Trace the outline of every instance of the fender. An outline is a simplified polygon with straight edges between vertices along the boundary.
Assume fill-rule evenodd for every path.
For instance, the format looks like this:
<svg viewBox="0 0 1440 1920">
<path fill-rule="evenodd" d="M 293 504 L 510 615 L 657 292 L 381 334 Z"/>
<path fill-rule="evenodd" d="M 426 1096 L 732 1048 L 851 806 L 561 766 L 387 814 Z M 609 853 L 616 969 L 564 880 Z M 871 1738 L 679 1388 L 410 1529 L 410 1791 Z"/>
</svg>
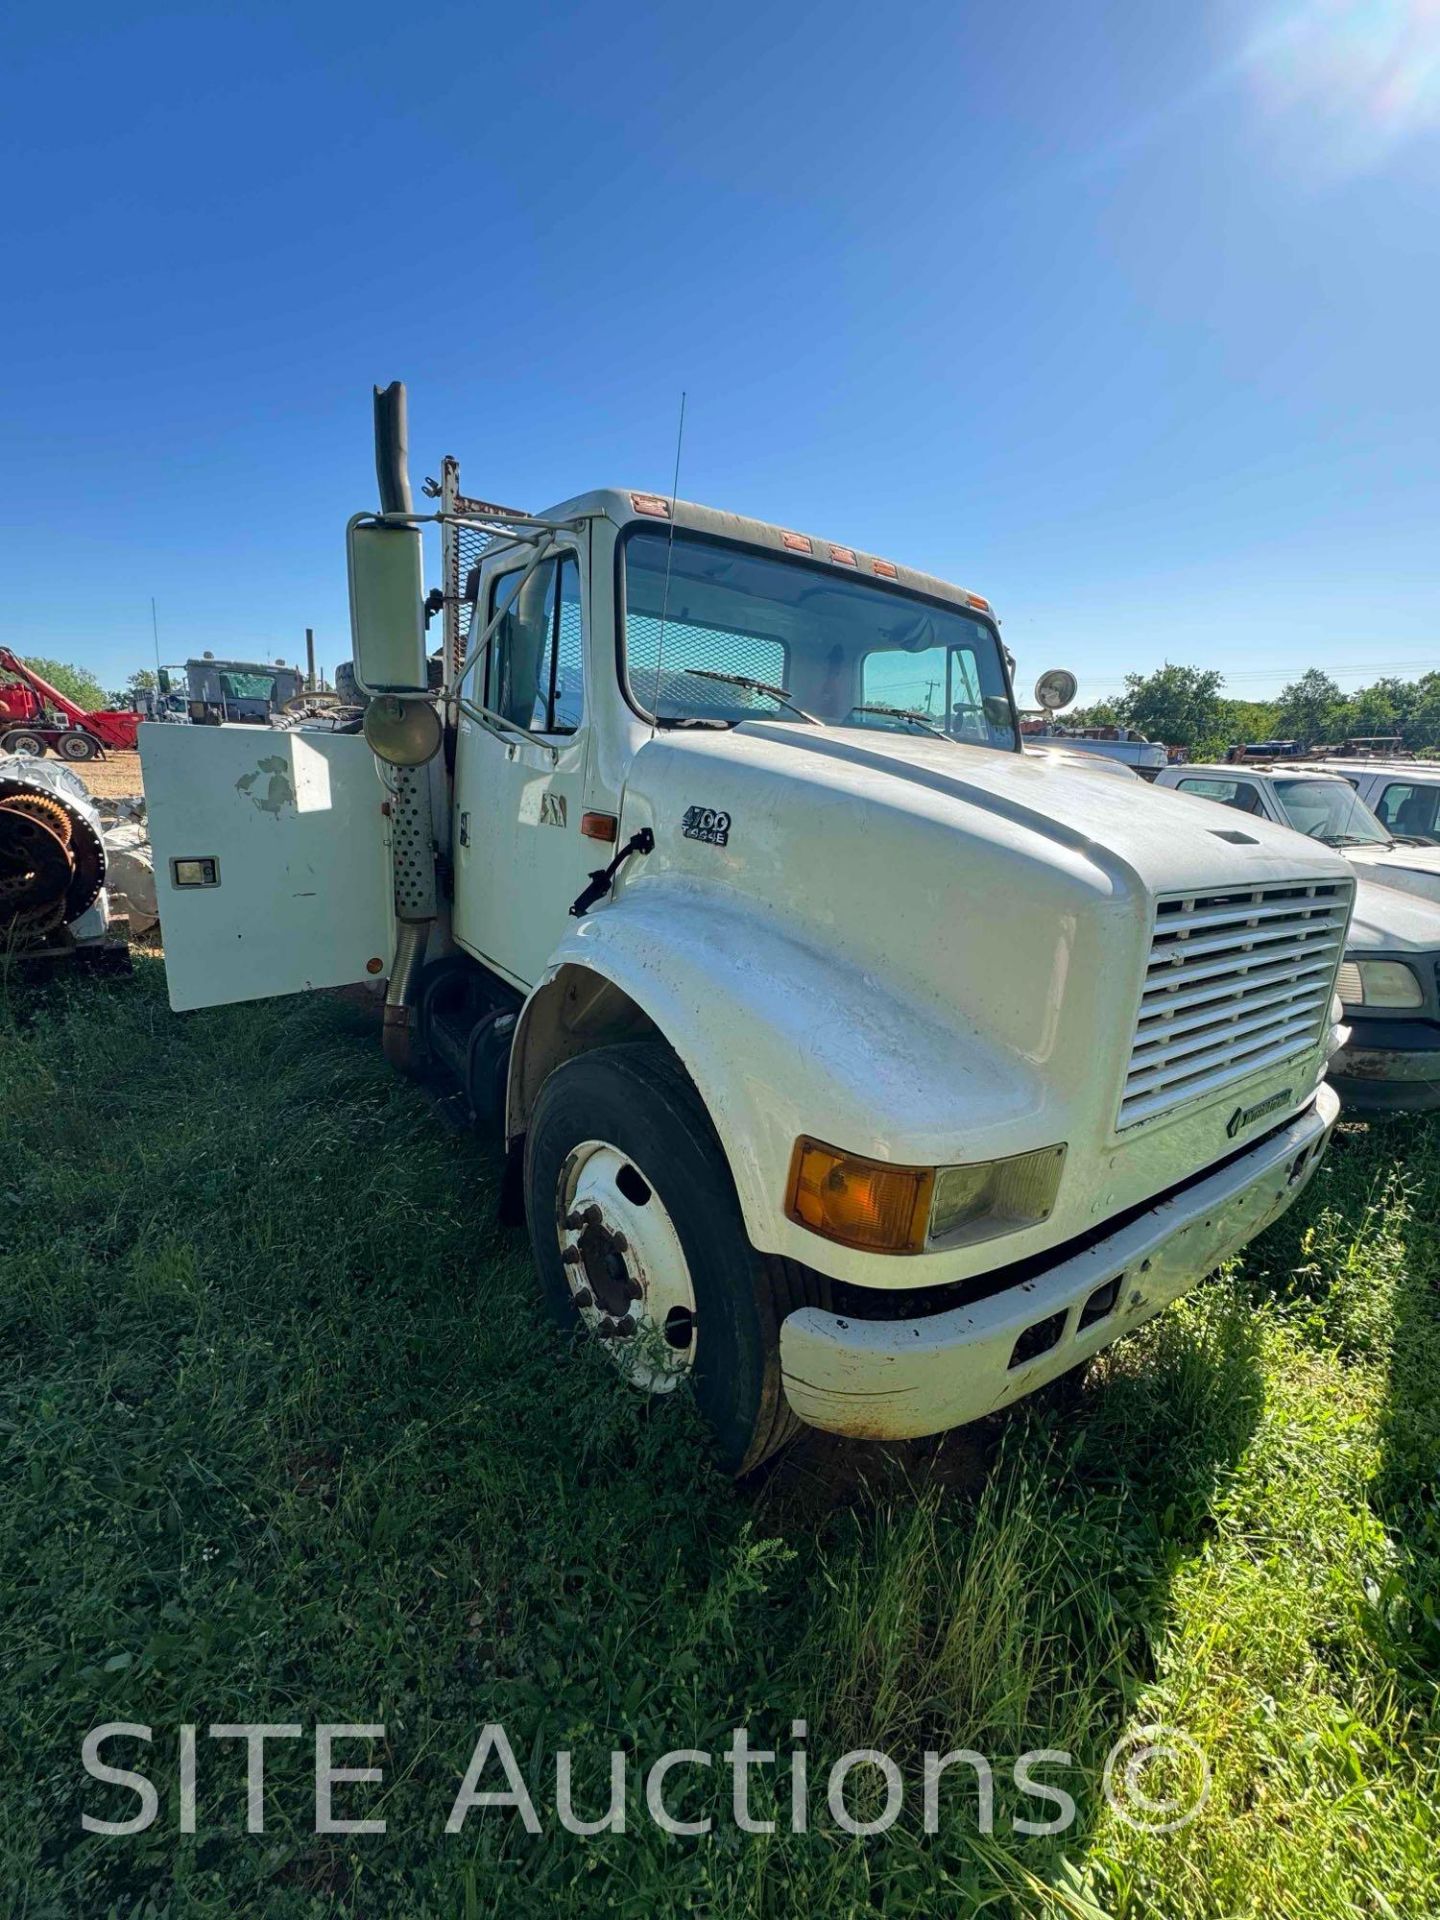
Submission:
<svg viewBox="0 0 1440 1920">
<path fill-rule="evenodd" d="M 802 943 L 727 891 L 722 901 L 707 889 L 669 876 L 631 889 L 576 925 L 554 954 L 521 1013 L 511 1060 L 507 1130 L 512 1141 L 522 1133 L 544 1074 L 564 1059 L 637 1029 L 633 1012 L 618 1024 L 597 1007 L 596 978 L 620 990 L 671 1045 L 703 1097 L 728 1159 L 749 1235 L 756 1248 L 805 1262 L 864 1285 L 914 1286 L 941 1276 L 925 1270 L 941 1261 L 950 1280 L 965 1263 L 953 1253 L 899 1258 L 840 1249 L 786 1218 L 785 1191 L 794 1143 L 801 1133 L 876 1158 L 924 1166 L 987 1158 L 1048 1144 L 1054 1117 L 1042 1078 L 1031 1063 L 958 1026 L 838 956 Z M 994 1262 L 991 1248 L 972 1250 L 977 1270 Z"/>
</svg>

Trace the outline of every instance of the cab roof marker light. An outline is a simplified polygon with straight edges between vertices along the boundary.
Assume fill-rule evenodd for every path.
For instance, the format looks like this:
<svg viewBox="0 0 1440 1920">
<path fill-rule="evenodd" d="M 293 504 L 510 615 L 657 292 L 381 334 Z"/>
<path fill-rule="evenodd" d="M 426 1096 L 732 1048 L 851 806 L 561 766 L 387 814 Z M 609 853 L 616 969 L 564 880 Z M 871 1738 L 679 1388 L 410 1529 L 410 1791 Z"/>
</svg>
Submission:
<svg viewBox="0 0 1440 1920">
<path fill-rule="evenodd" d="M 847 547 L 831 545 L 829 549 L 829 557 L 832 563 L 852 567 L 857 567 L 857 557 L 855 551 Z"/>
<path fill-rule="evenodd" d="M 781 536 L 783 545 L 788 549 L 809 555 L 813 553 L 812 541 L 806 536 L 788 531 L 783 531 Z"/>
<path fill-rule="evenodd" d="M 872 563 L 872 573 L 883 578 L 898 579 L 898 569 L 894 563 L 884 560 L 875 559 Z"/>
<path fill-rule="evenodd" d="M 991 603 L 983 597 L 973 593 L 967 593 L 965 597 L 970 605 L 981 611 L 989 613 L 993 611 Z"/>
<path fill-rule="evenodd" d="M 653 517 L 670 517 L 670 504 L 664 497 L 648 493 L 632 493 L 630 497 L 635 512 Z"/>
</svg>

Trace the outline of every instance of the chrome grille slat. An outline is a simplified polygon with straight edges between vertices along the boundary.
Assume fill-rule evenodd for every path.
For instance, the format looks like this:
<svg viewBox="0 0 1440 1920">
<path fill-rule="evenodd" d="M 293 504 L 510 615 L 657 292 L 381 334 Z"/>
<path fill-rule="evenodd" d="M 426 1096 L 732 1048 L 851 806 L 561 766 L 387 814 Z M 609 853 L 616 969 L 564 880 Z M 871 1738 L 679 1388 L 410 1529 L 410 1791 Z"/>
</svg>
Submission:
<svg viewBox="0 0 1440 1920">
<path fill-rule="evenodd" d="M 1262 967 L 1270 970 L 1272 976 L 1317 951 L 1326 956 L 1329 947 L 1319 948 L 1314 943 L 1301 941 L 1290 948 L 1261 950 L 1249 957 L 1254 964 L 1238 965 L 1233 955 L 1210 961 L 1190 962 L 1182 967 L 1170 967 L 1146 979 L 1145 992 L 1147 1000 L 1154 999 L 1163 988 L 1191 982 L 1256 978 Z"/>
<path fill-rule="evenodd" d="M 1276 903 L 1256 907 L 1234 904 L 1184 915 L 1158 917 L 1155 930 L 1156 939 L 1171 931 L 1187 933 L 1198 930 L 1207 930 L 1233 923 L 1254 924 L 1295 914 L 1297 907 L 1302 911 L 1311 911 L 1317 904 L 1325 911 L 1334 910 L 1329 903 L 1316 903 L 1305 898 L 1292 896 Z"/>
<path fill-rule="evenodd" d="M 1328 983 L 1301 995 L 1277 993 L 1265 997 L 1262 1005 L 1249 1001 L 1235 1001 L 1233 1011 L 1217 1019 L 1210 1009 L 1189 1019 L 1171 1022 L 1167 1031 L 1142 1036 L 1132 1057 L 1133 1066 L 1156 1057 L 1176 1057 L 1225 1038 L 1239 1037 L 1329 1001 Z"/>
<path fill-rule="evenodd" d="M 1222 889 L 1159 901 L 1117 1124 L 1122 1129 L 1208 1095 L 1267 1066 L 1284 1062 L 1316 1045 L 1327 1022 L 1334 978 L 1341 956 L 1354 887 L 1342 881 Z"/>
<path fill-rule="evenodd" d="M 1208 976 L 1192 986 L 1167 988 L 1151 987 L 1143 996 L 1140 1017 L 1141 1023 L 1156 1021 L 1174 1013 L 1196 1007 L 1226 1004 L 1240 992 L 1242 986 L 1260 991 L 1307 977 L 1328 975 L 1332 969 L 1329 955 L 1317 955 L 1298 963 L 1288 962 L 1248 970 L 1238 977 L 1233 968 L 1211 976 L 1213 970 L 1203 968 L 1186 971 L 1187 981 L 1195 971 Z"/>
<path fill-rule="evenodd" d="M 1205 1070 L 1205 1062 L 1213 1062 L 1215 1051 L 1213 1044 L 1208 1048 L 1197 1045 L 1179 1046 L 1161 1062 L 1131 1076 L 1129 1086 L 1132 1093 L 1146 1093 L 1179 1083 Z M 1224 1058 L 1231 1060 L 1251 1055 L 1310 1031 L 1312 1025 L 1312 1008 L 1290 1017 L 1272 1018 L 1255 1028 L 1240 1034 L 1227 1036 Z"/>
<path fill-rule="evenodd" d="M 1231 951 L 1263 949 L 1282 944 L 1291 945 L 1317 944 L 1330 932 L 1343 925 L 1343 919 L 1332 916 L 1296 917 L 1296 921 L 1257 927 L 1253 930 L 1238 926 L 1221 933 L 1206 934 L 1196 939 L 1171 938 L 1151 951 L 1150 975 L 1177 964 L 1176 956 L 1216 955 Z"/>
</svg>

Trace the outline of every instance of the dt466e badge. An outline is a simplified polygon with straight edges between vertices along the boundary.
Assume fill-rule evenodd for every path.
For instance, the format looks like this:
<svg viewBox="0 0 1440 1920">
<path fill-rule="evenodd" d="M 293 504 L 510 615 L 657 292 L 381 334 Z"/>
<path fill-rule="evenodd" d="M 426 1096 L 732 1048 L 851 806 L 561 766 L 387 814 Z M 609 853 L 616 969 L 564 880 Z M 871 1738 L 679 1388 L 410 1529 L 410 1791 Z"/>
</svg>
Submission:
<svg viewBox="0 0 1440 1920">
<path fill-rule="evenodd" d="M 722 847 L 727 845 L 731 819 L 729 813 L 698 806 L 690 806 L 684 816 L 682 830 L 685 837 Z"/>
</svg>

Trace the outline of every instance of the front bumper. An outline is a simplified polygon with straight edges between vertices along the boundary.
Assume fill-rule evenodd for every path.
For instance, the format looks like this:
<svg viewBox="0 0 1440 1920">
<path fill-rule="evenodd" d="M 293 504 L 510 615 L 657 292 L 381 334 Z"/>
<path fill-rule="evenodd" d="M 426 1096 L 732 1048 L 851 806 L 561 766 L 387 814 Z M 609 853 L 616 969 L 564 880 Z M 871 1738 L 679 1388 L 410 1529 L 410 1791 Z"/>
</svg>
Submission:
<svg viewBox="0 0 1440 1920">
<path fill-rule="evenodd" d="M 1109 1345 L 1174 1301 L 1286 1210 L 1307 1183 L 1322 1155 L 1341 1106 L 1335 1091 L 1322 1083 L 1310 1105 L 1293 1120 L 1209 1177 L 1164 1200 L 1109 1236 L 1042 1274 L 960 1308 L 909 1320 L 863 1320 L 806 1306 L 782 1323 L 780 1343 L 784 1391 L 794 1413 L 814 1427 L 858 1437 L 897 1439 L 943 1431 L 1007 1406 Z"/>
<path fill-rule="evenodd" d="M 1440 1054 L 1433 1050 L 1411 1051 L 1352 1044 L 1336 1055 L 1330 1063 L 1329 1076 L 1346 1107 L 1362 1111 L 1427 1111 L 1440 1106 Z"/>
</svg>

